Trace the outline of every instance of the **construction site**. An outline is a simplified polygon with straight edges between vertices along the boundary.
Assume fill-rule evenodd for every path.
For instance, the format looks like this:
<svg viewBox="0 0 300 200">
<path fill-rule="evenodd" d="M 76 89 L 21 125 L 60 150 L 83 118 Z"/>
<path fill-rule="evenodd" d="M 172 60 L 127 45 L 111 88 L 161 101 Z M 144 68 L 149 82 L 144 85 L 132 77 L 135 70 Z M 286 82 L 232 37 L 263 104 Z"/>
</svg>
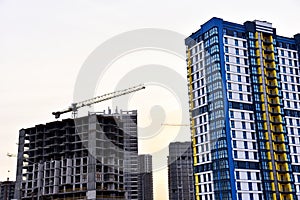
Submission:
<svg viewBox="0 0 300 200">
<path fill-rule="evenodd" d="M 17 159 L 17 171 L 15 193 L 14 198 L 27 200 L 32 199 L 100 199 L 104 200 L 115 199 L 138 199 L 138 150 L 137 127 L 137 111 L 110 110 L 101 112 L 89 112 L 87 116 L 77 117 L 77 110 L 82 107 L 87 106 L 123 95 L 138 91 L 145 88 L 144 86 L 135 86 L 135 87 L 107 94 L 78 103 L 74 103 L 67 109 L 53 113 L 57 119 L 61 114 L 72 112 L 73 118 L 64 119 L 60 121 L 55 121 L 20 130 L 19 135 L 19 143 Z"/>
</svg>

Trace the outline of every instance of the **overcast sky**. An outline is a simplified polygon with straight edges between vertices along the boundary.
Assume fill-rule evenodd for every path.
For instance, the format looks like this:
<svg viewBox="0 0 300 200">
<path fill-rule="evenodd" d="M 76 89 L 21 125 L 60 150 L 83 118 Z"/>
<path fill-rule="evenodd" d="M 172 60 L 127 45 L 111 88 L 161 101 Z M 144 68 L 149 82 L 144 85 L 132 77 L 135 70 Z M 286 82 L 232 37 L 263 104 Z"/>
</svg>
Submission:
<svg viewBox="0 0 300 200">
<path fill-rule="evenodd" d="M 141 28 L 155 28 L 168 29 L 187 36 L 198 29 L 200 25 L 214 16 L 238 23 L 256 19 L 268 21 L 273 23 L 273 27 L 277 28 L 277 34 L 291 37 L 295 34 L 300 32 L 300 16 L 299 12 L 300 4 L 299 0 L 269 1 L 212 0 L 208 1 L 184 0 L 154 0 L 150 1 L 136 0 L 22 0 L 0 0 L 0 90 L 1 94 L 0 105 L 0 119 L 1 123 L 0 134 L 0 158 L 1 162 L 0 169 L 1 180 L 5 180 L 8 175 L 13 181 L 15 177 L 15 158 L 7 158 L 6 153 L 17 153 L 18 130 L 22 128 L 26 128 L 53 120 L 51 112 L 69 105 L 72 101 L 75 81 L 81 66 L 93 50 L 112 37 L 121 33 Z M 167 199 L 167 193 L 166 168 L 155 174 L 154 186 L 156 199 Z M 182 67 L 182 76 L 185 77 L 185 71 L 186 67 L 184 62 L 178 62 Z M 144 149 L 140 148 L 140 152 L 147 153 Z M 166 62 L 167 55 L 161 62 Z M 158 180 L 157 176 L 166 177 Z M 142 64 L 153 64 L 148 61 Z"/>
</svg>

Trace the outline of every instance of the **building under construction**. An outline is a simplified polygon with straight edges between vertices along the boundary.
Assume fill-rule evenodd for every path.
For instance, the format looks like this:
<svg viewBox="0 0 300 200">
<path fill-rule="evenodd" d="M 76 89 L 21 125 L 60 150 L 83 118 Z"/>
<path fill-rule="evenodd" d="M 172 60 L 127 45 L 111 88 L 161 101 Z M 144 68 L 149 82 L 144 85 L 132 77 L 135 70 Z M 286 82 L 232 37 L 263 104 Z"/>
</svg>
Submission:
<svg viewBox="0 0 300 200">
<path fill-rule="evenodd" d="M 15 182 L 13 181 L 9 181 L 9 178 L 7 178 L 7 181 L 0 182 L 0 200 L 9 200 L 13 199 L 15 184 Z"/>
<path fill-rule="evenodd" d="M 56 121 L 25 129 L 21 129 L 19 135 L 19 143 L 17 167 L 17 174 L 15 192 L 15 199 L 99 199 L 103 200 L 116 199 L 137 199 L 138 195 L 138 168 L 137 117 L 137 111 L 122 111 L 113 113 L 109 112 L 91 113 L 87 116 L 75 119 L 65 119 L 61 121 Z"/>
<path fill-rule="evenodd" d="M 193 159 L 192 155 L 191 142 L 173 142 L 169 144 L 168 168 L 168 176 L 169 196 L 169 200 L 195 200 L 194 192 L 195 193 L 194 189 L 193 166 Z"/>
<path fill-rule="evenodd" d="M 148 154 L 138 155 L 139 171 L 139 198 L 137 199 L 142 200 L 153 200 L 153 174 L 152 159 L 152 155 Z"/>
</svg>

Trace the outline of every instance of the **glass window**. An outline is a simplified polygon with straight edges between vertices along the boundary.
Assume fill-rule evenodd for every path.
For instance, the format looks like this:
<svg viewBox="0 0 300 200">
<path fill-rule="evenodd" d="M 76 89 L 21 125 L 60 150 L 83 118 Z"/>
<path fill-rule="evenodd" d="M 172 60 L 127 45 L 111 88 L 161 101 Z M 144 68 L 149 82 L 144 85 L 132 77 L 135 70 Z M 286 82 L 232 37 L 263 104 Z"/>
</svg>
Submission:
<svg viewBox="0 0 300 200">
<path fill-rule="evenodd" d="M 288 90 L 288 84 L 286 83 L 284 83 L 284 89 Z"/>
<path fill-rule="evenodd" d="M 251 137 L 254 141 L 255 139 L 255 133 L 252 132 L 251 135 Z"/>
<path fill-rule="evenodd" d="M 235 41 L 235 46 L 238 46 L 238 40 L 237 39 L 233 40 Z"/>
<path fill-rule="evenodd" d="M 294 135 L 294 129 L 292 128 L 290 128 L 290 134 L 293 135 Z"/>
<path fill-rule="evenodd" d="M 229 62 L 229 56 L 227 55 L 225 56 L 226 62 Z"/>
<path fill-rule="evenodd" d="M 251 113 L 249 114 L 250 120 L 253 120 L 253 114 Z"/>
<path fill-rule="evenodd" d="M 236 63 L 239 64 L 240 64 L 240 58 L 238 56 L 236 59 Z"/>
<path fill-rule="evenodd" d="M 228 83 L 228 90 L 232 90 L 231 83 Z"/>
<path fill-rule="evenodd" d="M 239 49 L 236 48 L 235 51 L 236 55 L 239 55 Z"/>
<path fill-rule="evenodd" d="M 241 82 L 241 75 L 238 75 L 238 81 Z"/>
<path fill-rule="evenodd" d="M 236 140 L 233 140 L 233 147 L 236 148 Z"/>
<path fill-rule="evenodd" d="M 254 159 L 257 160 L 258 159 L 257 154 L 258 153 L 254 152 Z"/>
<path fill-rule="evenodd" d="M 236 134 L 235 130 L 232 130 L 232 137 L 235 138 L 236 138 Z M 300 129 L 299 128 L 299 130 L 300 130 Z"/>
<path fill-rule="evenodd" d="M 241 186 L 240 182 L 237 182 L 237 190 L 241 190 Z"/>
<path fill-rule="evenodd" d="M 238 193 L 238 199 L 241 200 L 242 200 L 242 194 L 240 193 Z"/>
<path fill-rule="evenodd" d="M 243 139 L 247 139 L 247 132 L 245 131 L 243 131 Z"/>
<path fill-rule="evenodd" d="M 230 111 L 230 117 L 233 118 L 234 118 L 234 112 L 232 111 Z"/>
<path fill-rule="evenodd" d="M 249 152 L 246 151 L 245 154 L 245 159 L 249 159 Z"/>
<path fill-rule="evenodd" d="M 254 39 L 254 35 L 253 32 L 249 32 L 248 34 L 250 39 Z"/>
<path fill-rule="evenodd" d="M 248 182 L 248 187 L 251 192 L 252 190 L 252 183 L 250 182 Z"/>
<path fill-rule="evenodd" d="M 245 70 L 245 74 L 248 74 L 248 68 L 246 66 Z"/>
<path fill-rule="evenodd" d="M 238 84 L 239 88 L 239 91 L 242 91 L 242 85 L 240 84 Z"/>
<path fill-rule="evenodd" d="M 250 123 L 251 130 L 254 130 L 254 124 L 252 123 Z M 251 117 L 251 113 L 250 116 L 250 118 L 252 121 Z"/>
<path fill-rule="evenodd" d="M 227 75 L 227 80 L 231 80 L 231 76 L 228 72 Z"/>
<path fill-rule="evenodd" d="M 227 44 L 228 44 L 228 38 L 225 37 L 224 39 L 224 43 Z"/>
<path fill-rule="evenodd" d="M 250 195 L 250 200 L 253 200 L 253 193 L 248 194 Z M 249 185 L 249 188 L 250 192 L 252 189 L 252 183 L 248 183 L 251 184 L 251 190 Z"/>
<path fill-rule="evenodd" d="M 236 179 L 240 179 L 240 175 L 239 171 L 236 171 Z M 300 180 L 300 179 L 299 178 L 299 180 Z"/>
<path fill-rule="evenodd" d="M 251 172 L 247 172 L 247 179 L 250 180 L 251 180 Z"/>
<path fill-rule="evenodd" d="M 230 65 L 228 64 L 226 64 L 227 71 L 230 71 Z"/>
<path fill-rule="evenodd" d="M 241 71 L 240 66 L 237 66 L 237 72 L 240 73 L 241 73 Z"/>
<path fill-rule="evenodd" d="M 242 122 L 242 128 L 245 129 L 246 129 L 246 123 L 244 122 Z"/>
</svg>

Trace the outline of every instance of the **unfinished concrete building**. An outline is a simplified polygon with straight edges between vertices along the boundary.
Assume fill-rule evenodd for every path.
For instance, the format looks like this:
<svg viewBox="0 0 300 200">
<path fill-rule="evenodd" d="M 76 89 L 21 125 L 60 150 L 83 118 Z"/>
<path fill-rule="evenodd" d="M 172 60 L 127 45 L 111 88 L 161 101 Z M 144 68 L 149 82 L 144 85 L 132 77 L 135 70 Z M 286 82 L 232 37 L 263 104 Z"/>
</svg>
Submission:
<svg viewBox="0 0 300 200">
<path fill-rule="evenodd" d="M 15 199 L 99 199 L 103 200 L 116 199 L 135 199 L 130 197 L 133 191 L 128 189 L 138 187 L 137 178 L 137 111 L 121 111 L 118 113 L 91 113 L 87 116 L 75 119 L 67 119 L 60 121 L 56 121 L 40 125 L 30 128 L 20 130 L 15 195 Z"/>
<path fill-rule="evenodd" d="M 14 193 L 15 183 L 14 181 L 9 181 L 9 178 L 7 178 L 7 181 L 0 182 L 0 200 L 9 200 L 13 199 L 14 195 L 13 197 Z"/>
<path fill-rule="evenodd" d="M 152 162 L 152 155 L 148 154 L 138 155 L 139 165 L 139 200 L 153 200 L 153 181 Z"/>
</svg>

